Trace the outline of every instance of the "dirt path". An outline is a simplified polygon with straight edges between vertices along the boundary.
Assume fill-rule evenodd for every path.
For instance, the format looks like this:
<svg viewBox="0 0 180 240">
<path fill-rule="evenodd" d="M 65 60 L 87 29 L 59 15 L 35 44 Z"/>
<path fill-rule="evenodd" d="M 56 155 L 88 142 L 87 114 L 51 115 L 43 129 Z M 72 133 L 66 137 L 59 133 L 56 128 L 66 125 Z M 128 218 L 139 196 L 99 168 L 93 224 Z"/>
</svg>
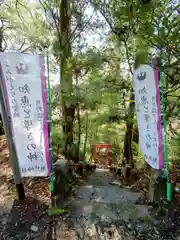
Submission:
<svg viewBox="0 0 180 240">
<path fill-rule="evenodd" d="M 7 208 L 0 208 L 0 219 L 1 223 L 0 228 L 0 239 L 5 240 L 50 240 L 54 239 L 59 240 L 136 240 L 145 239 L 149 240 L 153 239 L 162 240 L 177 240 L 179 236 L 178 230 L 180 225 L 180 221 L 173 222 L 172 219 L 168 216 L 162 218 L 162 221 L 157 219 L 157 216 L 150 214 L 150 208 L 147 206 L 135 204 L 136 200 L 140 197 L 140 193 L 129 191 L 118 186 L 111 185 L 113 178 L 107 170 L 97 169 L 87 180 L 84 184 L 76 188 L 74 197 L 71 197 L 67 203 L 67 208 L 69 209 L 69 213 L 65 215 L 59 216 L 53 219 L 47 216 L 44 210 L 48 207 L 42 202 L 29 197 L 22 204 L 15 200 L 12 202 L 6 204 Z M 176 218 L 179 219 L 179 213 L 176 211 Z M 170 223 L 165 221 L 166 218 L 171 219 Z"/>
<path fill-rule="evenodd" d="M 50 240 L 54 239 L 61 240 L 119 240 L 138 240 L 143 239 L 152 240 L 171 240 L 180 240 L 180 215 L 177 209 L 168 212 L 165 205 L 162 216 L 156 209 L 152 212 L 153 208 L 143 205 L 137 205 L 136 202 L 142 194 L 122 188 L 117 185 L 112 185 L 114 179 L 108 170 L 98 169 L 80 186 L 75 186 L 75 195 L 67 201 L 68 214 L 50 218 L 45 211 L 48 206 L 50 197 L 49 194 L 49 180 L 43 179 L 39 180 L 27 179 L 25 182 L 25 187 L 27 198 L 22 204 L 15 199 L 15 187 L 12 178 L 12 174 L 5 139 L 1 137 L 0 142 L 0 164 L 1 168 L 0 175 L 0 240 Z"/>
<path fill-rule="evenodd" d="M 134 204 L 142 194 L 115 186 L 111 185 L 113 178 L 109 172 L 109 171 L 102 169 L 97 169 L 87 180 L 85 184 L 76 189 L 76 196 L 69 202 L 70 214 L 64 217 L 66 224 L 63 223 L 64 229 L 61 224 L 56 226 L 57 239 L 62 239 L 73 240 L 77 239 L 88 240 L 117 240 L 150 239 L 177 239 L 177 235 L 172 234 L 168 235 L 159 225 L 161 226 L 161 222 L 154 217 L 156 216 L 150 213 L 151 207 Z"/>
</svg>

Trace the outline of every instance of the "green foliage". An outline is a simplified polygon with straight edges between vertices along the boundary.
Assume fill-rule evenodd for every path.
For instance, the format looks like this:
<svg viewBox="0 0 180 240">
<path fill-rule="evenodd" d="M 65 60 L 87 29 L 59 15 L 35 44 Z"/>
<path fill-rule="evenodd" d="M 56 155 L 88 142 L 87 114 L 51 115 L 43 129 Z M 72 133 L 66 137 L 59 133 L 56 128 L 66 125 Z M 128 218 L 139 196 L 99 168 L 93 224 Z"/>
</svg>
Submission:
<svg viewBox="0 0 180 240">
<path fill-rule="evenodd" d="M 63 139 L 62 128 L 59 123 L 55 123 L 54 125 L 53 123 L 53 130 L 52 134 L 53 142 L 53 150 L 56 155 L 58 155 L 60 152 L 63 146 Z"/>
<path fill-rule="evenodd" d="M 65 209 L 55 208 L 49 208 L 49 210 L 48 208 L 46 212 L 48 216 L 53 217 L 57 216 L 58 215 L 68 213 L 69 211 Z"/>
<path fill-rule="evenodd" d="M 179 156 L 180 152 L 180 133 L 177 133 L 177 134 L 170 138 L 169 139 L 168 143 L 169 143 L 168 147 L 169 155 L 169 161 L 174 165 L 180 164 L 180 160 Z"/>
<path fill-rule="evenodd" d="M 49 34 L 49 30 L 44 20 L 43 11 L 39 8 L 39 4 L 34 2 L 35 3 L 30 3 L 25 0 L 15 1 L 11 0 L 7 0 L 0 10 L 0 17 L 2 20 L 4 26 L 3 32 L 4 44 L 6 50 L 11 50 L 25 52 L 42 52 L 45 46 L 49 46 L 50 42 Z"/>
</svg>

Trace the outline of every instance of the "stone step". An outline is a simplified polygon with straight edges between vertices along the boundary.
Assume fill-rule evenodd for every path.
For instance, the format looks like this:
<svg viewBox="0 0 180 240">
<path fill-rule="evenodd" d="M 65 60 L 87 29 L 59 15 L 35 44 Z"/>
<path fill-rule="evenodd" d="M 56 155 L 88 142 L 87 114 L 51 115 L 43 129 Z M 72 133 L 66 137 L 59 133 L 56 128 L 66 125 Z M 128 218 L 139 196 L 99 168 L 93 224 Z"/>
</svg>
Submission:
<svg viewBox="0 0 180 240">
<path fill-rule="evenodd" d="M 134 203 L 141 197 L 141 193 L 137 192 L 134 192 L 120 187 L 116 185 L 112 185 L 108 184 L 110 185 L 105 185 L 93 186 L 91 185 L 81 186 L 78 191 L 77 195 L 77 199 L 92 200 L 103 203 L 109 204 L 130 203 Z"/>
<path fill-rule="evenodd" d="M 148 207 L 144 205 L 138 205 L 130 203 L 127 203 L 123 202 L 118 204 L 112 203 L 97 202 L 96 200 L 89 201 L 82 199 L 77 200 L 77 199 L 71 202 L 71 216 L 77 217 L 76 218 L 76 219 L 83 218 L 84 218 L 85 223 L 88 219 L 88 221 L 95 221 L 95 219 L 102 221 L 108 221 L 112 220 L 114 221 L 118 220 L 129 221 L 130 219 L 135 221 L 136 220 L 140 218 L 150 218 Z"/>
</svg>

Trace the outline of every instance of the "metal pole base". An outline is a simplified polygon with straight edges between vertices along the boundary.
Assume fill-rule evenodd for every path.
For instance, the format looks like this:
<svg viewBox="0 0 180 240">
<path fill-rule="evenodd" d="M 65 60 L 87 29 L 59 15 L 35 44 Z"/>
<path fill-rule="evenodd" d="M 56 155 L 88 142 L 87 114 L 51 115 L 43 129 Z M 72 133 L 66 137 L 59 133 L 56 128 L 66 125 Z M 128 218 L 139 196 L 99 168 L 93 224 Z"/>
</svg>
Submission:
<svg viewBox="0 0 180 240">
<path fill-rule="evenodd" d="M 21 184 L 16 184 L 16 188 L 18 196 L 18 200 L 24 200 L 25 198 L 25 193 L 23 183 L 19 183 Z"/>
</svg>

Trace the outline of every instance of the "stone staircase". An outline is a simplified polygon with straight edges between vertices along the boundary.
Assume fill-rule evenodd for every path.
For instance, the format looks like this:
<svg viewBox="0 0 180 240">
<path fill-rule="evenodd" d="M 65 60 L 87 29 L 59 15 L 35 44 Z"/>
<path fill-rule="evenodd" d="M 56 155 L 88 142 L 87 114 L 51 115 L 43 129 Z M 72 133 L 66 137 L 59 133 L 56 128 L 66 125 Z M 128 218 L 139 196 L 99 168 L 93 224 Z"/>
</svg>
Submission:
<svg viewBox="0 0 180 240">
<path fill-rule="evenodd" d="M 74 198 L 69 202 L 70 213 L 69 217 L 71 222 L 73 226 L 74 231 L 71 232 L 72 236 L 68 238 L 65 238 L 64 233 L 62 226 L 57 230 L 57 235 L 60 236 L 59 239 L 70 239 L 68 240 L 79 239 L 87 240 L 90 239 L 94 240 L 97 239 L 127 240 L 136 239 L 133 235 L 126 235 L 126 230 L 123 230 L 123 226 L 124 222 L 135 221 L 140 218 L 144 218 L 148 219 L 150 217 L 147 206 L 134 204 L 141 195 L 139 192 L 133 192 L 129 190 L 121 188 L 117 185 L 113 185 L 111 184 L 114 180 L 112 175 L 108 169 L 97 169 L 91 176 L 90 175 L 84 185 L 80 186 L 76 189 L 76 193 Z M 113 234 L 109 235 L 109 231 L 110 233 L 113 227 Z M 118 226 L 115 227 L 114 223 Z M 104 226 L 106 226 L 104 231 Z"/>
</svg>

